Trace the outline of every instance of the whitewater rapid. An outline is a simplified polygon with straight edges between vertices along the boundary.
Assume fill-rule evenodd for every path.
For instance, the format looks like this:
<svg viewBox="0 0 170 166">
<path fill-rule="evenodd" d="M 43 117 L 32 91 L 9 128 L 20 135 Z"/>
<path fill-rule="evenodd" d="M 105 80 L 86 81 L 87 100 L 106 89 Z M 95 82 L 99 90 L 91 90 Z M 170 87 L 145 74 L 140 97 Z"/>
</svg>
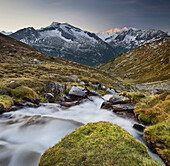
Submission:
<svg viewBox="0 0 170 166">
<path fill-rule="evenodd" d="M 0 117 L 0 166 L 37 166 L 43 152 L 57 143 L 65 136 L 73 131 L 77 128 L 87 123 L 92 122 L 107 121 L 120 126 L 129 132 L 133 136 L 140 141 L 146 146 L 146 145 L 142 138 L 144 134 L 133 128 L 133 125 L 138 122 L 132 119 L 119 117 L 111 111 L 100 109 L 103 99 L 98 97 L 92 97 L 93 102 L 89 100 L 84 102 L 83 104 L 77 105 L 67 109 L 62 108 L 59 104 L 43 104 L 37 108 L 24 108 L 14 112 L 3 113 Z M 162 162 L 158 155 L 153 153 L 146 147 L 149 154 L 157 161 Z M 109 99 L 112 95 L 105 95 L 104 99 Z"/>
</svg>

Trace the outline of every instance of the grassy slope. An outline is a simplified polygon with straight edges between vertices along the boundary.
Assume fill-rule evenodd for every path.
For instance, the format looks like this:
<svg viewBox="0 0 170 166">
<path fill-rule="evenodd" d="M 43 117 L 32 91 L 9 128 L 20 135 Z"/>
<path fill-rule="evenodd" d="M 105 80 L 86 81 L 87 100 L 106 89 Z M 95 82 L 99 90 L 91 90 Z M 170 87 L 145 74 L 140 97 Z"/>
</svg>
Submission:
<svg viewBox="0 0 170 166">
<path fill-rule="evenodd" d="M 170 65 L 169 61 L 170 51 L 169 49 L 170 45 L 170 37 L 167 37 L 167 38 L 146 44 L 128 52 L 123 54 L 117 58 L 113 61 L 111 61 L 103 65 L 100 69 L 104 71 L 106 71 L 112 74 L 113 76 L 118 77 L 127 83 L 141 83 L 159 81 L 168 80 L 170 75 Z"/>
<path fill-rule="evenodd" d="M 39 166 L 44 166 L 51 165 L 49 166 L 63 165 L 61 166 L 68 165 L 76 166 L 80 165 L 85 166 L 90 165 L 88 166 L 95 165 L 116 165 L 123 166 L 127 165 L 131 166 L 138 165 L 138 166 L 163 165 L 153 160 L 148 154 L 145 147 L 133 137 L 126 131 L 120 127 L 112 124 L 108 122 L 99 122 L 97 123 L 90 123 L 81 127 L 77 129 L 72 133 L 63 138 L 62 141 L 46 151 L 41 158 Z"/>
<path fill-rule="evenodd" d="M 64 77 L 60 76 L 61 75 L 70 76 L 74 75 L 78 76 L 77 82 L 78 86 L 80 81 L 95 83 L 99 82 L 109 87 L 114 87 L 117 89 L 119 89 L 115 83 L 115 81 L 120 82 L 112 76 L 107 73 L 94 68 L 83 65 L 73 62 L 59 58 L 48 57 L 29 46 L 25 44 L 14 39 L 8 37 L 4 35 L 0 34 L 0 89 L 6 89 L 10 88 L 14 89 L 20 85 L 25 85 L 31 88 L 36 91 L 43 89 L 44 81 L 51 81 L 70 85 L 75 83 L 74 79 L 68 77 Z M 60 75 L 51 75 L 50 73 L 60 74 Z M 11 83 L 10 81 L 16 81 Z"/>
</svg>

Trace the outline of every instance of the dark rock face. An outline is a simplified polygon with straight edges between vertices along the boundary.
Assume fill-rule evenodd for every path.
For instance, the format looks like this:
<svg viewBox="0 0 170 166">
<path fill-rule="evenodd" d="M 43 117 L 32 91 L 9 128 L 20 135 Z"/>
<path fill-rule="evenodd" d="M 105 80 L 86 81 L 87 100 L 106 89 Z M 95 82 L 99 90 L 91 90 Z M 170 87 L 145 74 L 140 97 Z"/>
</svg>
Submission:
<svg viewBox="0 0 170 166">
<path fill-rule="evenodd" d="M 45 54 L 49 56 L 58 57 L 66 59 L 87 65 L 91 66 L 100 63 L 106 62 L 111 58 L 116 55 L 116 53 L 112 47 L 97 36 L 96 34 L 85 31 L 65 23 L 62 24 L 60 23 L 53 22 L 51 25 L 45 28 L 41 28 L 40 30 L 36 30 L 33 28 L 25 28 L 18 31 L 10 35 L 10 37 L 14 38 L 32 46 L 32 47 Z"/>
<path fill-rule="evenodd" d="M 133 127 L 134 128 L 137 130 L 142 131 L 144 131 L 145 128 L 146 127 L 140 124 L 134 124 Z"/>
<path fill-rule="evenodd" d="M 125 104 L 130 103 L 130 99 L 126 97 L 122 96 L 117 95 L 119 94 L 114 94 L 112 98 L 110 100 L 112 104 Z"/>
</svg>

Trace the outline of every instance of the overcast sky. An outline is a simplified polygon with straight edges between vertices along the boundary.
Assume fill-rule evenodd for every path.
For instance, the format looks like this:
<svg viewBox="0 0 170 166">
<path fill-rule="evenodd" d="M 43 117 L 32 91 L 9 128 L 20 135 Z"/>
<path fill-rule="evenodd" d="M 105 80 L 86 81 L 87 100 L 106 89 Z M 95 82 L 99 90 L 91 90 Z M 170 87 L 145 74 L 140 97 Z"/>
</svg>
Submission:
<svg viewBox="0 0 170 166">
<path fill-rule="evenodd" d="M 133 27 L 140 29 L 159 29 L 170 32 L 170 0 L 0 0 L 0 31 L 4 30 L 7 31 L 15 31 L 22 28 L 27 27 L 33 26 L 34 28 L 38 28 L 45 27 L 51 24 L 52 21 L 59 22 L 66 22 L 82 29 L 94 32 L 104 31 L 112 28 Z"/>
</svg>

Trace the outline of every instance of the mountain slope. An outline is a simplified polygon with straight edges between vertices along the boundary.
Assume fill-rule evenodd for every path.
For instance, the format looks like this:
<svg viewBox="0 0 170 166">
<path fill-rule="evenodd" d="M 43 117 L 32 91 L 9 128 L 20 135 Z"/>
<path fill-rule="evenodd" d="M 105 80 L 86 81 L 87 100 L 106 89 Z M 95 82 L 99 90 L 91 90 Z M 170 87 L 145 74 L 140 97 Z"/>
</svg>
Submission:
<svg viewBox="0 0 170 166">
<path fill-rule="evenodd" d="M 114 60 L 111 60 L 99 68 L 101 69 L 108 72 L 114 76 L 123 79 L 125 82 L 130 83 L 140 84 L 143 83 L 145 84 L 150 83 L 153 85 L 159 82 L 160 83 L 166 82 L 167 87 L 162 84 L 162 88 L 166 88 L 170 89 L 169 79 L 170 77 L 170 49 L 169 51 L 170 45 L 170 37 L 169 37 L 159 40 L 143 45 L 120 56 Z M 161 88 L 161 86 L 157 87 L 154 88 Z"/>
<path fill-rule="evenodd" d="M 146 43 L 161 39 L 162 38 L 164 38 L 168 36 L 168 34 L 160 30 L 152 30 L 154 29 L 146 30 L 139 30 L 135 28 L 128 28 L 124 27 L 123 29 L 117 29 L 117 28 L 113 30 L 112 29 L 103 33 L 98 33 L 97 35 L 111 46 L 115 49 L 114 50 L 120 54 L 136 48 Z"/>
<path fill-rule="evenodd" d="M 87 65 L 91 66 L 100 63 L 108 61 L 108 60 L 116 54 L 113 48 L 102 40 L 96 35 L 93 33 L 87 32 L 66 23 L 61 23 L 53 22 L 50 26 L 36 30 L 35 29 L 31 27 L 22 29 L 10 35 L 10 37 L 14 38 L 30 45 L 38 50 L 43 53 L 49 56 L 58 57 L 66 59 Z"/>
<path fill-rule="evenodd" d="M 26 85 L 32 88 L 36 91 L 41 91 L 44 85 L 44 83 L 49 81 L 56 82 L 70 86 L 75 84 L 81 86 L 82 86 L 82 81 L 86 83 L 91 84 L 101 83 L 107 87 L 114 87 L 120 89 L 116 83 L 119 83 L 119 81 L 113 77 L 106 73 L 97 69 L 73 62 L 59 58 L 50 57 L 43 54 L 39 52 L 35 49 L 28 45 L 4 35 L 0 34 L 0 80 L 1 78 L 0 85 L 0 89 L 10 90 L 11 88 L 15 88 L 20 85 Z"/>
</svg>

